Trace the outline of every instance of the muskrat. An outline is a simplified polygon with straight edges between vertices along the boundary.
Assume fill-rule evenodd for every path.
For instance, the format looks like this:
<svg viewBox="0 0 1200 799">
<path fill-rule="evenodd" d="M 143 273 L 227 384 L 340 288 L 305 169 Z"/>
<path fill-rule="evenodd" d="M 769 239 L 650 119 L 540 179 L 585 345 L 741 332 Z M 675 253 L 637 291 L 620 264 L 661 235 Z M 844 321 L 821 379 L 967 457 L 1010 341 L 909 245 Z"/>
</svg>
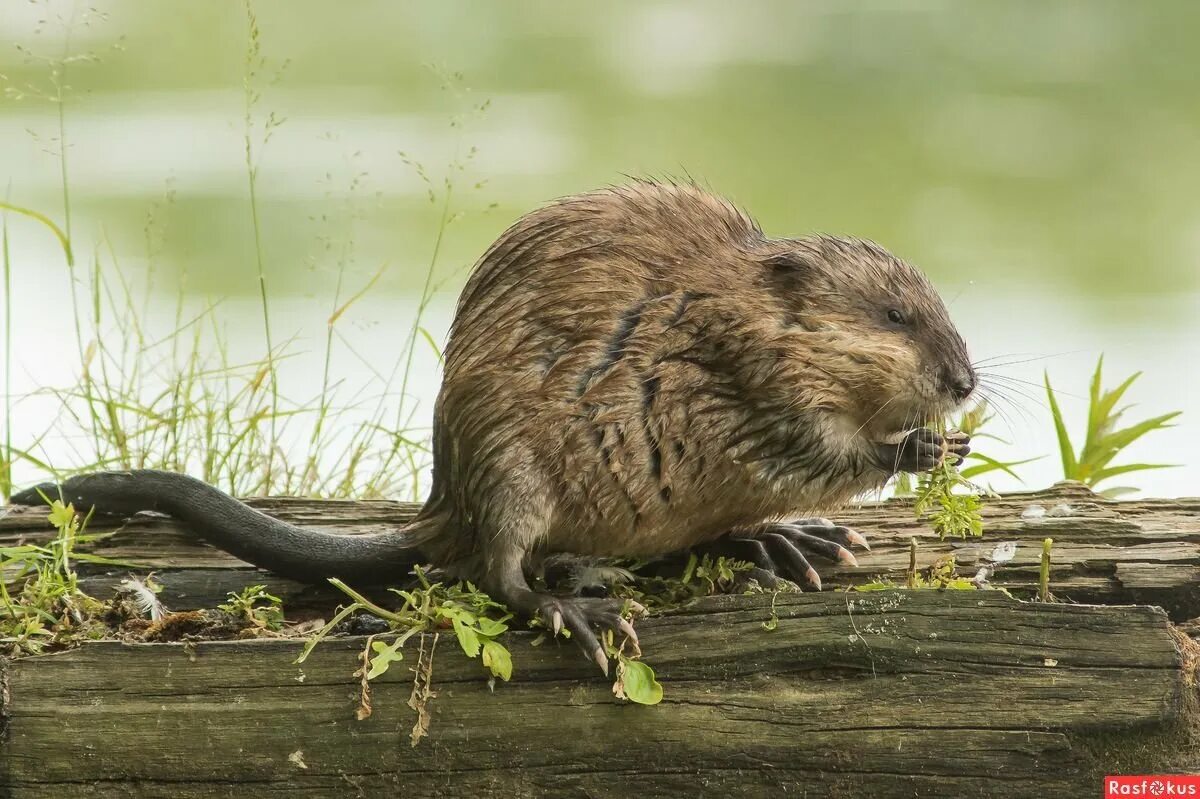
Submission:
<svg viewBox="0 0 1200 799">
<path fill-rule="evenodd" d="M 769 239 L 746 213 L 696 185 L 640 181 L 558 200 L 517 220 L 483 255 L 463 289 L 445 350 L 444 379 L 434 409 L 432 490 L 417 517 L 401 530 L 354 538 L 303 529 L 266 516 L 201 481 L 182 474 L 151 470 L 94 473 L 39 487 L 41 492 L 110 513 L 163 512 L 183 520 L 207 541 L 257 566 L 301 580 L 394 578 L 425 561 L 476 583 L 517 613 L 540 617 L 558 633 L 563 624 L 606 671 L 608 663 L 594 628 L 619 630 L 637 641 L 617 599 L 558 595 L 532 590 L 526 575 L 538 559 L 560 551 L 588 556 L 652 556 L 709 544 L 755 562 L 761 572 L 820 587 L 806 554 L 855 562 L 849 547 L 867 543 L 859 533 L 819 518 L 775 521 L 830 512 L 858 494 L 880 487 L 898 471 L 919 472 L 970 451 L 965 435 L 940 435 L 925 427 L 960 406 L 977 382 L 965 345 L 934 288 L 920 271 L 870 241 L 819 235 L 793 239 Z M 38 488 L 14 495 L 13 503 L 41 504 Z"/>
</svg>

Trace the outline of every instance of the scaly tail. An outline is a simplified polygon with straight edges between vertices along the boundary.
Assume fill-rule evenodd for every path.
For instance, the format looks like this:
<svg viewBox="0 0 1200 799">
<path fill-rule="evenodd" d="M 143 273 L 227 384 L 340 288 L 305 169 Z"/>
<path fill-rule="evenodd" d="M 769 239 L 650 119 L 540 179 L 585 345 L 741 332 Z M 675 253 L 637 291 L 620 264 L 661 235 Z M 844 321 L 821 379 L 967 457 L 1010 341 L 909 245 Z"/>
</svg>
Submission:
<svg viewBox="0 0 1200 799">
<path fill-rule="evenodd" d="M 45 497 L 74 504 L 80 511 L 93 507 L 104 514 L 131 515 L 140 511 L 157 511 L 183 521 L 209 543 L 256 566 L 302 581 L 315 582 L 331 576 L 352 579 L 379 579 L 403 577 L 411 565 L 426 560 L 415 546 L 419 533 L 428 536 L 430 527 L 441 523 L 436 519 L 418 517 L 413 523 L 398 531 L 369 536 L 342 536 L 301 528 L 266 515 L 208 484 L 184 474 L 157 470 L 135 470 L 91 473 L 70 478 L 60 485 L 48 483 L 12 495 L 11 504 L 43 506 Z"/>
</svg>

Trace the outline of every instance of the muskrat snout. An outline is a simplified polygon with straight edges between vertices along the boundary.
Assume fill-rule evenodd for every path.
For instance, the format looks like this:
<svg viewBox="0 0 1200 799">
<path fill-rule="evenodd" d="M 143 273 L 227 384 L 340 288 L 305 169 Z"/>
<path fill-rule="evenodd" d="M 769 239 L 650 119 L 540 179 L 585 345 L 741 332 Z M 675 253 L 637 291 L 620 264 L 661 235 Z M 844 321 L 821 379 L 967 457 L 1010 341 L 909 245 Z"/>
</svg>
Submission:
<svg viewBox="0 0 1200 799">
<path fill-rule="evenodd" d="M 964 368 L 949 369 L 942 373 L 942 381 L 946 391 L 952 395 L 959 402 L 965 401 L 973 392 L 977 386 L 977 375 L 973 369 L 968 367 Z"/>
</svg>

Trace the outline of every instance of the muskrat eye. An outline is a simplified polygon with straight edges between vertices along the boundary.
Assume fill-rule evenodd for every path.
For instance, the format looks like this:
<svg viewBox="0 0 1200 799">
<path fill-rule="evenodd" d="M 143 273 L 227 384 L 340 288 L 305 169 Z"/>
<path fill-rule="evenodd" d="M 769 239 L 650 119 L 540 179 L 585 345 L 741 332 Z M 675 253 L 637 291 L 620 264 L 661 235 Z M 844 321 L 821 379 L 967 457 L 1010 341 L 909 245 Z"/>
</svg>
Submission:
<svg viewBox="0 0 1200 799">
<path fill-rule="evenodd" d="M 887 315 L 890 322 L 897 324 L 904 324 L 906 320 L 904 315 L 901 311 L 894 309 L 890 309 Z"/>
</svg>

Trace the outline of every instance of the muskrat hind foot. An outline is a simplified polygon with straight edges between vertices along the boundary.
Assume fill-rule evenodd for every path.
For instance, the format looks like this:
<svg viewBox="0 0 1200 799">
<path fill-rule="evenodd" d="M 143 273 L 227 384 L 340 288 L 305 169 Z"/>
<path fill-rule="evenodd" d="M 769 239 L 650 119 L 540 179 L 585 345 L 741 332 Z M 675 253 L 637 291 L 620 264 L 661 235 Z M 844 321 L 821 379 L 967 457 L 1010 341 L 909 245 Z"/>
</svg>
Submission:
<svg viewBox="0 0 1200 799">
<path fill-rule="evenodd" d="M 892 472 L 919 473 L 937 468 L 948 458 L 955 458 L 950 463 L 960 463 L 971 450 L 969 445 L 970 437 L 961 431 L 951 431 L 942 435 L 928 428 L 921 428 L 909 432 L 899 444 L 878 444 L 878 458 L 879 465 Z"/>
<path fill-rule="evenodd" d="M 808 559 L 808 555 L 814 555 L 851 566 L 858 566 L 857 560 L 849 548 L 854 545 L 870 549 L 864 536 L 852 529 L 821 518 L 809 518 L 786 522 L 765 523 L 751 528 L 733 531 L 706 548 L 712 554 L 730 556 L 748 561 L 755 566 L 750 575 L 766 588 L 776 588 L 780 577 L 798 584 L 806 584 L 819 591 L 822 587 L 821 578 Z"/>
<path fill-rule="evenodd" d="M 620 614 L 628 607 L 636 613 L 644 612 L 644 607 L 631 600 L 607 599 L 588 597 L 563 597 L 530 591 L 509 602 L 509 608 L 532 618 L 536 617 L 556 636 L 565 628 L 570 631 L 572 638 L 597 664 L 607 677 L 609 670 L 609 658 L 594 629 L 611 630 L 627 638 L 635 653 L 640 654 L 640 647 L 637 634 L 632 624 Z"/>
</svg>

